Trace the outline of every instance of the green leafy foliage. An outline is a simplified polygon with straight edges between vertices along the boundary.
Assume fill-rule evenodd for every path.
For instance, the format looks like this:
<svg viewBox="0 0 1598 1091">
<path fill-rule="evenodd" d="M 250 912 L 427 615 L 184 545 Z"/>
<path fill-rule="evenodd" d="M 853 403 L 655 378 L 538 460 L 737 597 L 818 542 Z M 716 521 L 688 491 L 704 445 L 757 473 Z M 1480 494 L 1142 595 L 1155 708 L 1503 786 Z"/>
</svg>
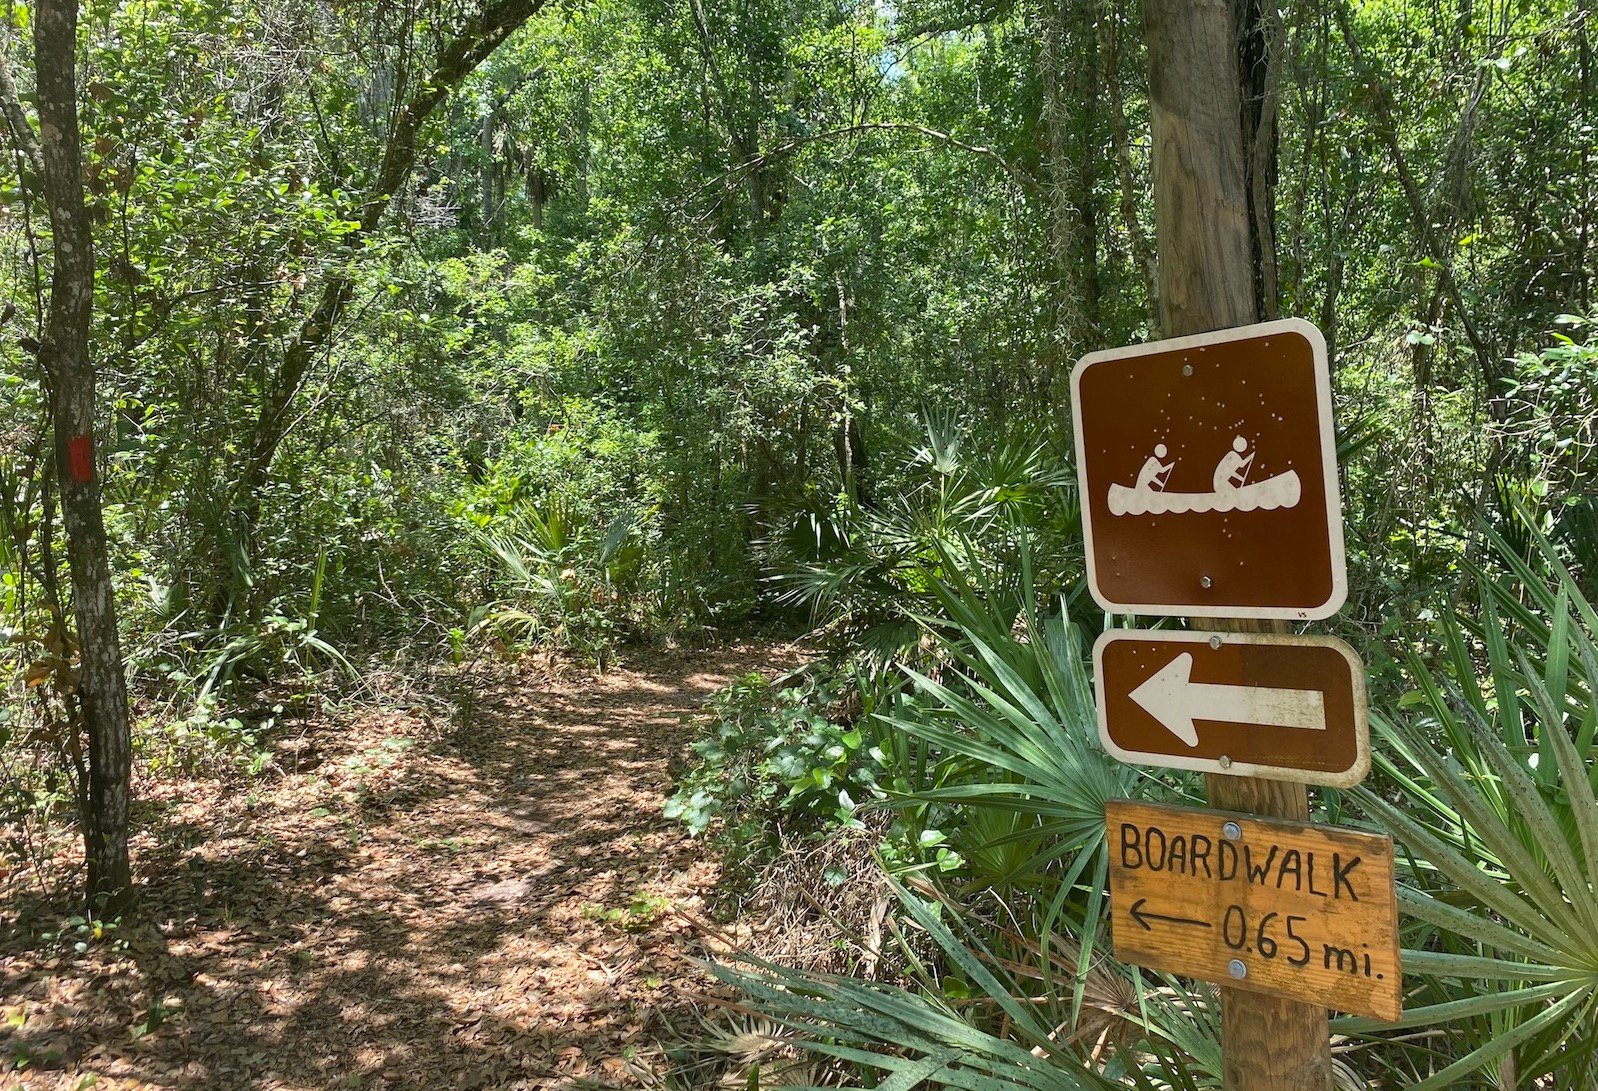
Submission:
<svg viewBox="0 0 1598 1091">
<path fill-rule="evenodd" d="M 926 443 L 916 449 L 900 472 L 894 493 L 869 506 L 846 494 L 829 500 L 814 493 L 784 520 L 772 537 L 771 558 L 780 601 L 807 608 L 822 632 L 874 656 L 880 665 L 906 654 L 921 637 L 916 615 L 939 610 L 938 580 L 968 580 L 1017 563 L 1024 534 L 1030 550 L 1047 558 L 1043 570 L 1056 586 L 1080 576 L 1080 518 L 1073 474 L 1058 452 L 1058 445 L 1029 431 L 971 451 L 969 428 L 952 418 L 928 415 L 923 419 Z"/>
<path fill-rule="evenodd" d="M 1084 1086 L 1050 1028 L 1085 1028 L 1096 979 L 1124 1043 L 1102 1054 L 1104 1078 L 1142 1086 L 1199 1086 L 1217 1070 L 1208 998 L 1151 975 L 1104 969 L 1102 801 L 1178 787 L 1110 764 L 1094 746 L 1081 652 L 1104 619 L 1086 598 L 1065 400 L 1074 357 L 1156 334 L 1148 97 L 1136 9 L 1127 5 L 612 1 L 549 5 L 445 93 L 417 134 L 415 159 L 378 192 L 404 95 L 471 5 L 146 0 L 86 7 L 81 33 L 85 170 L 98 261 L 92 355 L 99 375 L 102 482 L 142 759 L 150 767 L 265 769 L 273 738 L 328 678 L 347 691 L 370 655 L 468 658 L 478 647 L 554 649 L 605 664 L 629 641 L 694 638 L 757 616 L 811 619 L 836 664 L 774 688 L 745 679 L 715 703 L 670 812 L 737 851 L 762 852 L 778 836 L 858 835 L 896 876 L 930 884 L 902 906 L 938 948 L 901 994 L 834 980 L 793 1016 L 889 1085 Z M 1598 357 L 1591 334 L 1596 188 L 1590 10 L 1569 0 L 1496 5 L 1378 1 L 1285 8 L 1273 25 L 1275 308 L 1315 318 L 1332 343 L 1353 579 L 1347 625 L 1369 639 L 1386 756 L 1358 802 L 1407 838 L 1416 1020 L 1444 1023 L 1458 1036 L 1362 1046 L 1393 1080 L 1570 1084 L 1593 1059 L 1591 779 Z M 0 815 L 19 856 L 84 796 L 71 596 L 38 339 L 51 227 L 8 117 L 0 182 Z M 29 116 L 30 5 L 0 15 L 0 40 Z M 1442 616 L 1440 651 L 1412 647 L 1412 634 Z"/>
<path fill-rule="evenodd" d="M 1213 997 L 1196 1005 L 1169 981 L 1152 989 L 1125 968 L 1096 966 L 1089 972 L 1089 1006 L 1073 1006 L 1070 996 L 1040 990 L 1035 966 L 1018 965 L 986 944 L 982 926 L 953 905 L 894 886 L 904 919 L 894 932 L 914 986 L 896 986 L 806 972 L 747 957 L 730 966 L 712 965 L 711 971 L 746 994 L 759 1012 L 796 1032 L 800 1049 L 838 1061 L 861 1081 L 843 1086 L 882 1087 L 892 1084 L 992 1091 L 1022 1088 L 1050 1091 L 1121 1087 L 1198 1089 L 1219 1086 L 1220 1055 Z M 926 945 L 911 940 L 911 930 L 929 940 L 936 958 L 926 957 Z"/>
<path fill-rule="evenodd" d="M 1403 720 L 1378 720 L 1383 743 L 1377 759 L 1391 788 L 1362 788 L 1355 793 L 1361 805 L 1413 855 L 1399 903 L 1419 923 L 1404 954 L 1405 971 L 1427 981 L 1422 998 L 1409 1000 L 1398 1028 L 1444 1024 L 1458 1028 L 1465 1050 L 1435 1052 L 1414 1063 L 1417 1088 L 1462 1087 L 1475 1078 L 1492 1087 L 1550 1078 L 1563 1087 L 1592 1088 L 1598 1027 L 1598 768 L 1594 748 L 1598 709 L 1592 700 L 1598 678 L 1598 615 L 1572 582 L 1552 543 L 1539 536 L 1534 541 L 1553 578 L 1530 570 L 1505 539 L 1494 540 L 1514 575 L 1478 574 L 1481 612 L 1444 620 L 1444 673 L 1415 657 L 1410 674 L 1419 687 L 1404 703 L 1418 710 Z M 1373 1024 L 1354 1021 L 1347 1028 L 1373 1032 Z"/>
<path fill-rule="evenodd" d="M 760 842 L 781 832 L 801 836 L 831 829 L 862 828 L 855 809 L 883 795 L 879 781 L 889 759 L 866 727 L 838 722 L 838 690 L 826 680 L 810 677 L 799 684 L 776 687 L 753 673 L 719 692 L 709 703 L 706 726 L 692 748 L 699 760 L 664 806 L 666 816 L 682 820 L 696 836 L 715 826 L 738 841 Z"/>
</svg>

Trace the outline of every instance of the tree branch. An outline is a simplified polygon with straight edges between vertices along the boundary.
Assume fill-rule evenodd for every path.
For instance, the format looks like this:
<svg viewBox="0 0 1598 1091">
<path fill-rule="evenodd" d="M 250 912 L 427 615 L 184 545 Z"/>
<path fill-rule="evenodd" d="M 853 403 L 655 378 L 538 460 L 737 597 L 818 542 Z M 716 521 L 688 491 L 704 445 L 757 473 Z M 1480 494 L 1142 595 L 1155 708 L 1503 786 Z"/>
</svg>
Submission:
<svg viewBox="0 0 1598 1091">
<path fill-rule="evenodd" d="M 0 48 L 0 115 L 3 115 L 17 147 L 34 173 L 40 176 L 44 174 L 44 164 L 37 134 L 22 107 L 6 51 Z"/>
<path fill-rule="evenodd" d="M 376 176 L 360 206 L 356 228 L 343 236 L 344 251 L 352 257 L 363 245 L 414 168 L 419 132 L 437 106 L 517 29 L 542 8 L 546 0 L 495 0 L 472 14 L 439 53 L 417 92 L 396 109 Z M 330 274 L 317 303 L 284 348 L 284 360 L 270 382 L 253 428 L 250 451 L 236 485 L 251 523 L 266 472 L 288 429 L 288 411 L 303 384 L 315 355 L 326 345 L 354 291 L 354 275 L 345 264 Z"/>
<path fill-rule="evenodd" d="M 1387 89 L 1370 72 L 1349 20 L 1346 5 L 1341 1 L 1334 6 L 1335 16 L 1359 78 L 1370 87 L 1384 138 L 1396 172 L 1428 255 L 1438 265 L 1440 278 L 1455 308 L 1466 336 L 1476 354 L 1484 379 L 1490 386 L 1498 377 L 1492 351 L 1482 338 L 1466 306 L 1454 272 L 1453 259 L 1432 221 L 1432 216 L 1398 141 L 1397 127 Z M 1495 393 L 1489 388 L 1487 395 L 1490 400 Z"/>
</svg>

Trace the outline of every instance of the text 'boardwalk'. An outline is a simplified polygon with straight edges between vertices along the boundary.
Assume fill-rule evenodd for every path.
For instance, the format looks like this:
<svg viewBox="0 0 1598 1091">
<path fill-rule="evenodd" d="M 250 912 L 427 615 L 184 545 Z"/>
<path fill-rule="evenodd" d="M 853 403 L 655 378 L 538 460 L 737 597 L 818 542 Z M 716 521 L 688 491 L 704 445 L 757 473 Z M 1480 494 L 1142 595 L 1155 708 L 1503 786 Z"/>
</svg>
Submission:
<svg viewBox="0 0 1598 1091">
<path fill-rule="evenodd" d="M 1392 840 L 1384 836 L 1217 811 L 1114 801 L 1106 805 L 1115 955 L 1134 964 L 1391 1021 L 1401 1013 L 1400 978 Z"/>
</svg>

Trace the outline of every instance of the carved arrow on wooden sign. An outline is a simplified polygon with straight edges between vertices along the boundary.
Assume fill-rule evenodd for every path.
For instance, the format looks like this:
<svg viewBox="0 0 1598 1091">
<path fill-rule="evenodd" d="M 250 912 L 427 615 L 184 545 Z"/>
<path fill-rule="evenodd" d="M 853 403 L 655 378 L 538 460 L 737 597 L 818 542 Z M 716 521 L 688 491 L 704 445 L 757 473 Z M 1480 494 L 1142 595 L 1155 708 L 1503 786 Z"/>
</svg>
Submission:
<svg viewBox="0 0 1598 1091">
<path fill-rule="evenodd" d="M 1147 911 L 1143 908 L 1147 902 L 1148 898 L 1139 898 L 1130 908 L 1129 913 L 1133 920 L 1146 930 L 1153 931 L 1153 926 L 1147 922 L 1155 921 L 1206 928 L 1213 927 L 1208 921 L 1165 915 Z"/>
<path fill-rule="evenodd" d="M 1323 694 L 1319 691 L 1191 682 L 1193 655 L 1184 651 L 1130 693 L 1130 698 L 1169 731 L 1191 747 L 1199 745 L 1195 720 L 1324 731 L 1327 725 Z"/>
</svg>

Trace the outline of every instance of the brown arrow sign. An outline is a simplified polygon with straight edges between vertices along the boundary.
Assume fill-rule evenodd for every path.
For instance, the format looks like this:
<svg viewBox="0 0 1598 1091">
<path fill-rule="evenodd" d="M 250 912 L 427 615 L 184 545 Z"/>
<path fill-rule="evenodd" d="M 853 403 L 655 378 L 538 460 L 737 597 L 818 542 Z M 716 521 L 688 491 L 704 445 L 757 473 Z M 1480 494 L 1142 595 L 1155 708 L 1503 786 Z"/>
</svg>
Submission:
<svg viewBox="0 0 1598 1091">
<path fill-rule="evenodd" d="M 1338 639 L 1322 636 L 1139 630 L 1112 630 L 1102 635 L 1093 648 L 1100 739 L 1108 752 L 1124 762 L 1345 787 L 1358 783 L 1369 770 L 1369 749 L 1364 668 L 1353 649 Z"/>
</svg>

